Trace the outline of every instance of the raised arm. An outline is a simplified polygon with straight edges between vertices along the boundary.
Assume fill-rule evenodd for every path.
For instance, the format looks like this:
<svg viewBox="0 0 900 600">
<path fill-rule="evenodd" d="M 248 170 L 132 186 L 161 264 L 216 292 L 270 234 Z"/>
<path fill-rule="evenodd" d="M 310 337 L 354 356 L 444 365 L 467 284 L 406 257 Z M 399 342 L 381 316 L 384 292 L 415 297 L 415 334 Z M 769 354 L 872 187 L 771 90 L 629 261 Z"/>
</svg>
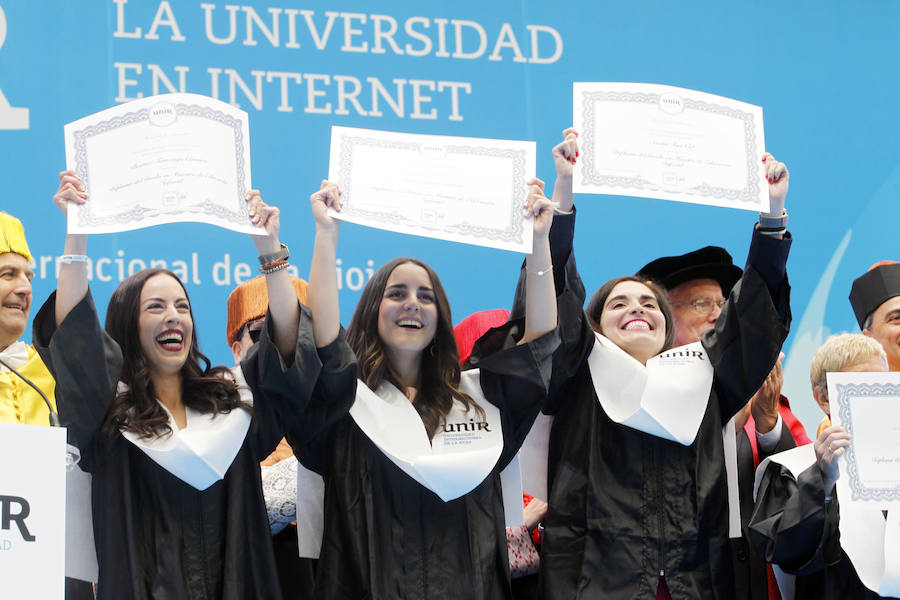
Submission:
<svg viewBox="0 0 900 600">
<path fill-rule="evenodd" d="M 65 238 L 64 252 L 60 267 L 55 308 L 56 322 L 58 326 L 73 308 L 84 298 L 88 290 L 88 282 L 86 264 L 86 250 L 87 236 L 83 234 L 67 234 Z M 59 173 L 60 185 L 52 199 L 67 219 L 70 203 L 81 205 L 87 201 L 87 195 L 80 180 L 74 171 L 68 170 Z"/>
<path fill-rule="evenodd" d="M 323 180 L 319 190 L 310 196 L 311 209 L 316 223 L 316 229 L 307 300 L 313 316 L 313 329 L 317 347 L 321 348 L 327 346 L 337 338 L 340 330 L 340 317 L 336 269 L 336 252 L 340 221 L 331 217 L 328 213 L 328 208 L 341 209 L 340 190 L 336 184 Z"/>
<path fill-rule="evenodd" d="M 269 301 L 269 316 L 272 321 L 273 341 L 283 359 L 288 363 L 292 362 L 294 352 L 297 342 L 297 336 L 300 314 L 295 291 L 289 275 L 286 269 L 287 249 L 279 240 L 280 222 L 280 212 L 278 208 L 264 203 L 258 190 L 251 190 L 247 195 L 251 223 L 264 227 L 266 234 L 252 236 L 255 245 L 260 256 L 261 268 L 265 276 Z"/>
<path fill-rule="evenodd" d="M 565 214 L 572 212 L 574 204 L 574 195 L 572 186 L 574 166 L 580 153 L 577 139 L 578 133 L 573 126 L 562 131 L 563 140 L 553 148 L 552 155 L 557 176 L 554 186 L 552 199 L 558 206 L 559 211 Z"/>
<path fill-rule="evenodd" d="M 557 323 L 557 312 L 556 295 L 553 276 L 553 268 L 548 237 L 553 217 L 553 208 L 551 202 L 544 196 L 544 183 L 538 179 L 529 180 L 528 194 L 525 200 L 525 216 L 533 216 L 533 251 L 526 259 L 525 331 L 520 343 L 526 343 L 555 328 Z"/>
</svg>

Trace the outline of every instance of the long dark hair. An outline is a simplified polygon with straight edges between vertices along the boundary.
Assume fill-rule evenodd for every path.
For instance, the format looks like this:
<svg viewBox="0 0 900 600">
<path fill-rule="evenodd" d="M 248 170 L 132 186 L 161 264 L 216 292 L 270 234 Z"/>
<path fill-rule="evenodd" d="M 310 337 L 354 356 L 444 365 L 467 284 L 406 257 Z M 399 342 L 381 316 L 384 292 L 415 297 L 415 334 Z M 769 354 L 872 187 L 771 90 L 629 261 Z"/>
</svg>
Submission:
<svg viewBox="0 0 900 600">
<path fill-rule="evenodd" d="M 451 312 L 444 288 L 435 272 L 425 262 L 412 258 L 396 258 L 382 266 L 374 275 L 363 290 L 358 304 L 347 330 L 347 339 L 359 362 L 360 379 L 374 392 L 383 379 L 402 389 L 399 379 L 388 358 L 383 342 L 378 334 L 378 318 L 380 306 L 389 277 L 396 267 L 402 264 L 411 263 L 424 269 L 429 277 L 434 294 L 438 318 L 433 341 L 423 350 L 421 366 L 421 384 L 413 404 L 421 418 L 431 440 L 439 427 L 444 425 L 454 399 L 459 400 L 468 410 L 472 406 L 481 419 L 486 418 L 483 409 L 471 398 L 459 389 L 460 379 L 460 367 L 458 361 L 458 350 L 453 332 Z"/>
<path fill-rule="evenodd" d="M 131 431 L 143 437 L 162 436 L 171 431 L 166 413 L 157 400 L 151 379 L 147 360 L 143 352 L 138 334 L 141 292 L 146 282 L 156 275 L 165 274 L 177 281 L 187 297 L 187 291 L 176 275 L 169 270 L 155 268 L 142 270 L 129 277 L 118 286 L 110 299 L 106 320 L 106 331 L 120 347 L 123 355 L 123 364 L 120 381 L 129 387 L 128 391 L 119 392 L 108 410 L 103 427 L 104 432 L 111 435 L 120 430 Z M 207 413 L 226 413 L 235 408 L 251 409 L 249 405 L 241 400 L 228 369 L 224 367 L 210 367 L 210 361 L 199 349 L 196 329 L 194 329 L 187 358 L 181 369 L 183 404 L 195 410 Z M 192 308 L 190 314 L 193 322 Z"/>
<path fill-rule="evenodd" d="M 675 336 L 673 312 L 665 291 L 654 283 L 636 276 L 623 276 L 606 281 L 593 295 L 587 306 L 586 311 L 591 327 L 597 332 L 603 334 L 600 324 L 602 312 L 608 298 L 614 288 L 620 283 L 627 281 L 633 281 L 646 286 L 652 292 L 665 319 L 665 338 L 663 347 L 660 352 L 670 349 L 673 345 Z"/>
</svg>

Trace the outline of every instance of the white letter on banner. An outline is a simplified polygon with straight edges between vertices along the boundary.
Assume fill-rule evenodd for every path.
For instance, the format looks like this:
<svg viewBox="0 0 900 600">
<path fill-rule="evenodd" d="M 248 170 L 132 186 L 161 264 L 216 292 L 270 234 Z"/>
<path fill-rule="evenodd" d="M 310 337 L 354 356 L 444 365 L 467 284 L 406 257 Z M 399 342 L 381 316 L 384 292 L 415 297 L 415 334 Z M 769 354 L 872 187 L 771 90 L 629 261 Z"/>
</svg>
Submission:
<svg viewBox="0 0 900 600">
<path fill-rule="evenodd" d="M 266 82 L 271 83 L 273 79 L 280 79 L 280 103 L 277 109 L 280 112 L 293 112 L 293 108 L 290 104 L 288 98 L 288 78 L 293 79 L 296 83 L 300 84 L 302 80 L 299 73 L 269 71 L 266 75 Z"/>
<path fill-rule="evenodd" d="M 404 53 L 403 52 L 392 37 L 397 33 L 398 26 L 396 21 L 393 17 L 386 15 L 369 15 L 374 25 L 374 41 L 372 53 L 382 54 L 387 53 L 382 46 L 382 41 L 386 40 L 391 47 L 394 53 L 399 55 Z M 382 25 L 385 21 L 389 24 L 389 28 L 386 32 L 382 30 Z"/>
<path fill-rule="evenodd" d="M 296 16 L 301 12 L 297 9 L 284 9 L 284 12 L 287 17 L 288 27 L 288 42 L 285 44 L 284 48 L 299 48 L 300 44 L 297 42 L 296 33 Z"/>
<path fill-rule="evenodd" d="M 140 38 L 142 32 L 138 26 L 132 32 L 126 32 L 124 29 L 125 23 L 124 6 L 128 0 L 113 0 L 117 7 L 117 28 L 113 35 L 114 37 L 121 38 Z"/>
<path fill-rule="evenodd" d="M 211 67 L 206 70 L 210 75 L 210 96 L 218 100 L 219 98 L 219 76 L 222 72 L 222 69 L 218 68 Z"/>
<path fill-rule="evenodd" d="M 417 31 L 413 27 L 414 24 L 419 23 L 423 24 L 425 28 L 429 28 L 429 22 L 427 18 L 423 17 L 412 17 L 406 21 L 404 29 L 408 36 L 422 42 L 423 46 L 421 50 L 413 50 L 410 43 L 405 44 L 406 53 L 412 56 L 424 56 L 430 53 L 432 46 L 432 42 L 430 38 L 422 32 Z"/>
<path fill-rule="evenodd" d="M 531 32 L 531 57 L 528 61 L 532 63 L 547 64 L 555 62 L 561 57 L 563 50 L 563 41 L 558 31 L 551 27 L 539 25 L 526 25 L 527 29 Z M 545 32 L 550 34 L 554 39 L 556 48 L 552 56 L 548 58 L 540 58 L 539 53 L 538 32 Z"/>
<path fill-rule="evenodd" d="M 446 49 L 446 25 L 449 21 L 447 19 L 439 18 L 435 18 L 434 21 L 438 26 L 438 50 L 435 54 L 436 57 L 448 57 L 450 56 Z"/>
<path fill-rule="evenodd" d="M 238 74 L 236 70 L 227 68 L 223 71 L 229 76 L 229 103 L 236 107 L 240 107 L 235 98 L 236 86 L 240 87 L 246 97 L 257 110 L 262 110 L 262 78 L 265 73 L 264 71 L 251 70 L 251 75 L 255 80 L 255 95 L 249 88 L 244 81 Z"/>
<path fill-rule="evenodd" d="M 398 117 L 404 118 L 404 90 L 406 79 L 394 79 L 391 81 L 395 84 L 397 91 L 397 97 L 396 101 L 392 98 L 378 79 L 374 77 L 367 77 L 367 81 L 371 86 L 371 110 L 368 116 L 379 117 L 384 115 L 379 109 L 379 104 L 378 99 L 379 95 L 387 101 L 391 108 Z"/>
<path fill-rule="evenodd" d="M 155 64 L 148 64 L 147 67 L 152 76 L 152 94 L 157 96 L 160 92 L 160 82 L 164 85 L 169 93 L 179 92 L 184 93 L 186 90 L 186 74 L 189 70 L 189 67 L 175 65 L 174 70 L 179 74 L 179 84 L 177 89 L 159 66 Z"/>
<path fill-rule="evenodd" d="M 501 28 L 495 47 L 488 60 L 501 61 L 502 59 L 499 51 L 503 48 L 512 48 L 514 55 L 513 62 L 526 62 L 525 58 L 522 54 L 520 48 L 510 24 L 505 22 Z"/>
<path fill-rule="evenodd" d="M 356 110 L 359 115 L 366 116 L 367 112 L 362 108 L 357 98 L 361 90 L 361 84 L 358 78 L 350 76 L 338 75 L 334 75 L 334 80 L 337 84 L 338 92 L 338 109 L 334 111 L 334 114 L 339 114 L 344 115 L 349 114 L 349 110 L 347 110 L 346 105 L 347 101 L 353 104 Z M 352 84 L 352 92 L 347 92 L 345 88 L 346 83 Z"/>
<path fill-rule="evenodd" d="M 216 4 L 203 3 L 199 6 L 204 10 L 205 26 L 205 33 L 208 40 L 214 44 L 225 45 L 232 43 L 236 37 L 236 12 L 240 7 L 236 5 L 225 5 L 225 9 L 229 14 L 229 34 L 223 38 L 216 37 L 213 32 L 212 21 L 212 11 L 216 8 Z"/>
<path fill-rule="evenodd" d="M 471 84 L 466 82 L 438 81 L 438 92 L 442 92 L 445 88 L 449 88 L 451 92 L 451 115 L 449 116 L 449 120 L 454 121 L 462 121 L 463 119 L 459 112 L 459 89 L 464 89 L 467 94 L 471 94 Z"/>
<path fill-rule="evenodd" d="M 152 24 L 151 28 L 146 35 L 144 39 L 160 39 L 156 32 L 160 25 L 168 26 L 172 30 L 171 41 L 185 41 L 186 39 L 181 33 L 174 15 L 168 1 L 164 0 L 160 3 Z M 165 20 L 162 19 L 165 12 Z"/>
<path fill-rule="evenodd" d="M 135 97 L 127 97 L 126 87 L 137 85 L 137 80 L 126 79 L 126 70 L 130 69 L 135 71 L 136 74 L 141 74 L 142 70 L 142 65 L 135 63 L 125 63 L 115 62 L 114 65 L 118 72 L 118 93 L 114 101 L 121 103 L 131 100 L 143 97 L 143 93 L 139 91 Z"/>
<path fill-rule="evenodd" d="M 324 114 L 331 114 L 331 103 L 326 103 L 325 106 L 320 108 L 315 106 L 316 98 L 327 95 L 324 90 L 319 90 L 315 88 L 315 81 L 321 81 L 327 85 L 330 83 L 330 76 L 321 74 L 303 74 L 306 80 L 307 90 L 307 105 L 303 112 L 309 113 Z"/>
<path fill-rule="evenodd" d="M 354 19 L 359 19 L 361 25 L 366 22 L 366 15 L 359 13 L 341 13 L 344 23 L 344 44 L 340 49 L 345 52 L 367 52 L 368 48 L 368 42 L 364 42 L 359 46 L 354 46 L 352 42 L 353 36 L 362 34 L 364 30 L 358 29 L 353 29 L 351 21 Z"/>
<path fill-rule="evenodd" d="M 327 21 L 324 30 L 320 36 L 313 22 L 314 11 L 310 10 L 301 10 L 300 12 L 304 17 L 307 27 L 313 39 L 314 44 L 318 50 L 323 50 L 328 42 L 335 20 L 339 13 L 331 11 L 324 12 L 328 20 Z"/>
<path fill-rule="evenodd" d="M 271 29 L 265 25 L 253 7 L 249 6 L 243 6 L 242 9 L 246 15 L 246 38 L 243 44 L 250 46 L 256 46 L 257 42 L 253 37 L 253 24 L 254 22 L 273 47 L 279 47 L 279 15 L 283 9 L 277 8 L 269 8 L 268 11 L 272 17 L 272 24 Z"/>
<path fill-rule="evenodd" d="M 487 37 L 484 28 L 476 22 L 464 20 L 452 20 L 451 22 L 455 29 L 455 50 L 452 56 L 453 58 L 468 59 L 475 59 L 483 55 L 487 46 Z M 478 49 L 473 52 L 465 52 L 462 50 L 463 46 L 463 37 L 462 30 L 464 26 L 475 30 L 479 38 L 479 42 Z"/>
<path fill-rule="evenodd" d="M 421 113 L 421 104 L 431 102 L 432 96 L 425 96 L 420 93 L 420 87 L 427 87 L 430 91 L 434 91 L 435 87 L 434 81 L 420 80 L 410 80 L 409 82 L 413 88 L 413 111 L 410 115 L 410 118 L 417 119 L 437 119 L 437 111 L 433 108 L 427 113 Z"/>
</svg>

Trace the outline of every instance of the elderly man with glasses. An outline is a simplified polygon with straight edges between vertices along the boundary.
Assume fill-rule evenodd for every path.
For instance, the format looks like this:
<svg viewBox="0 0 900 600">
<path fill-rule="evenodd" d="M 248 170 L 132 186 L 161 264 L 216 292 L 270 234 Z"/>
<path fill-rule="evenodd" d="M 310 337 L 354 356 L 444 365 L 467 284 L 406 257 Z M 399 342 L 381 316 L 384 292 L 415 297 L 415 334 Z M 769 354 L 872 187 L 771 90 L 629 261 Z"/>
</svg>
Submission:
<svg viewBox="0 0 900 600">
<path fill-rule="evenodd" d="M 768 456 L 810 442 L 802 425 L 791 411 L 788 399 L 781 394 L 783 378 L 780 358 L 763 385 L 748 402 L 745 410 L 735 416 L 737 441 L 737 475 L 739 489 L 742 537 L 733 540 L 733 559 L 736 595 L 737 600 L 777 600 L 780 596 L 771 568 L 751 549 L 747 539 L 747 528 L 753 507 L 752 491 L 756 466 Z M 673 308 L 675 327 L 675 347 L 699 341 L 704 333 L 713 329 L 732 288 L 742 275 L 742 270 L 734 264 L 730 255 L 723 247 L 708 246 L 686 254 L 659 258 L 640 268 L 638 275 L 663 287 Z"/>
</svg>

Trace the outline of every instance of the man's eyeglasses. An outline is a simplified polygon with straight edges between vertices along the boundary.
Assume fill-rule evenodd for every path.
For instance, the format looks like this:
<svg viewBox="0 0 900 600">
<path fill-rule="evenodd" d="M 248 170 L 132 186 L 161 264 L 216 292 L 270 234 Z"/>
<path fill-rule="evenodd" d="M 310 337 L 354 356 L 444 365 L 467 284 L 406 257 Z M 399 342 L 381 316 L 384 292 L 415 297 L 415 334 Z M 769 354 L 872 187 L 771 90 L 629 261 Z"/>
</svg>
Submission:
<svg viewBox="0 0 900 600">
<path fill-rule="evenodd" d="M 714 299 L 707 297 L 701 297 L 689 302 L 676 302 L 670 303 L 674 306 L 692 306 L 695 311 L 703 315 L 707 315 L 713 312 L 717 306 L 721 310 L 726 302 L 726 298 L 720 298 Z"/>
</svg>

